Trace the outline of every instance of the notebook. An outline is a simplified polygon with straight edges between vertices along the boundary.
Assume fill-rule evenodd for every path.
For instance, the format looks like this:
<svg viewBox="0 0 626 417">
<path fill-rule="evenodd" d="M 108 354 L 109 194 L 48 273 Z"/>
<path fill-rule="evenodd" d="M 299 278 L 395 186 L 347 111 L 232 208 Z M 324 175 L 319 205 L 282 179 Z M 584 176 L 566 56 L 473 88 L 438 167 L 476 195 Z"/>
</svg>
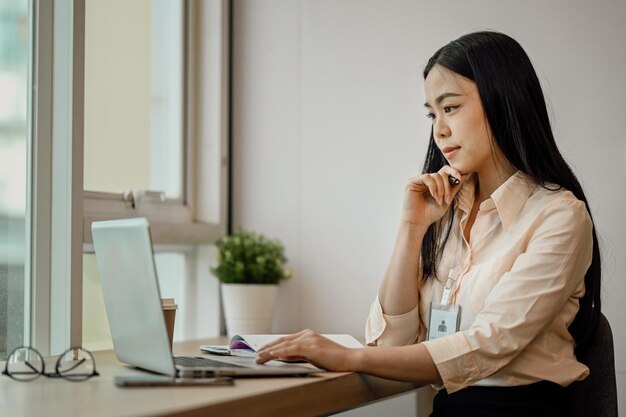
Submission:
<svg viewBox="0 0 626 417">
<path fill-rule="evenodd" d="M 258 349 L 267 344 L 287 335 L 277 334 L 250 334 L 248 335 L 236 335 L 232 336 L 229 345 L 201 345 L 200 350 L 204 352 L 220 355 L 247 357 L 256 357 L 256 353 Z M 348 334 L 323 334 L 323 336 L 347 348 L 363 348 L 362 344 L 352 336 Z"/>
<path fill-rule="evenodd" d="M 174 377 L 198 377 L 202 378 L 224 376 L 302 376 L 321 371 L 317 368 L 274 361 L 261 365 L 254 363 L 254 358 L 216 357 L 198 356 L 184 357 L 172 355 L 161 305 L 161 298 L 155 265 L 148 221 L 144 217 L 120 220 L 100 221 L 92 223 L 92 235 L 107 315 L 116 356 L 121 362 L 149 371 Z"/>
</svg>

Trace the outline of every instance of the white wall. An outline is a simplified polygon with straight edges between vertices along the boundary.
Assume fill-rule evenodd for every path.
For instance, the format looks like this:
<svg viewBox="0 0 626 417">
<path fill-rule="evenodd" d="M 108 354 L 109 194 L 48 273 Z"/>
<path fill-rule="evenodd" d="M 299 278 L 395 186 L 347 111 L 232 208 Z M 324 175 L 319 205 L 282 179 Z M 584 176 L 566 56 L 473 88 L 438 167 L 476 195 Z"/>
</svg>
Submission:
<svg viewBox="0 0 626 417">
<path fill-rule="evenodd" d="M 235 2 L 234 67 L 234 225 L 251 228 L 283 239 L 296 276 L 282 287 L 275 331 L 294 331 L 306 326 L 324 332 L 347 332 L 362 336 L 364 322 L 391 252 L 405 179 L 421 169 L 430 125 L 424 116 L 421 69 L 436 48 L 470 30 L 499 29 L 517 38 L 532 58 L 548 99 L 559 146 L 581 180 L 592 206 L 604 256 L 604 310 L 614 327 L 621 411 L 626 413 L 626 331 L 620 320 L 625 313 L 626 284 L 621 273 L 626 267 L 626 236 L 622 211 L 626 204 L 625 193 L 620 190 L 626 182 L 625 99 L 626 49 L 622 46 L 626 36 L 626 3 L 622 1 L 543 0 L 517 1 L 490 0 L 434 2 L 419 1 L 331 0 L 239 0 Z"/>
</svg>

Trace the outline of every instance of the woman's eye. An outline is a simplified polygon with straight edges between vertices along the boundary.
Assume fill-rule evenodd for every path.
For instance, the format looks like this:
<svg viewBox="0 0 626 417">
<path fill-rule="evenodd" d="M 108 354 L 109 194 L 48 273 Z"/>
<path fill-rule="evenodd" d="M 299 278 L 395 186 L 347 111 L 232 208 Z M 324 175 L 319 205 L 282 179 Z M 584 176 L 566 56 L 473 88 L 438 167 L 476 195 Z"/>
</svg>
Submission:
<svg viewBox="0 0 626 417">
<path fill-rule="evenodd" d="M 444 107 L 443 108 L 443 109 L 445 113 L 449 113 L 458 107 L 459 106 L 446 106 Z"/>
<path fill-rule="evenodd" d="M 435 118 L 435 117 L 434 113 L 430 113 L 426 114 L 426 117 L 431 120 L 434 120 Z"/>
</svg>

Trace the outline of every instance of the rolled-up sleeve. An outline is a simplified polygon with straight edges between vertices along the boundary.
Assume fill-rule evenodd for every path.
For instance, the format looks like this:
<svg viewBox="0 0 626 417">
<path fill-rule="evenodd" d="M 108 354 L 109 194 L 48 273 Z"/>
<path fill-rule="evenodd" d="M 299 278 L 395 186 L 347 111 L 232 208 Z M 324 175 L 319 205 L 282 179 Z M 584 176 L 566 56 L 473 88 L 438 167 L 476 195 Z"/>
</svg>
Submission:
<svg viewBox="0 0 626 417">
<path fill-rule="evenodd" d="M 484 306 L 468 329 L 446 337 L 424 342 L 439 372 L 448 392 L 455 392 L 495 373 L 508 364 L 554 321 L 563 319 L 558 317 L 568 302 L 578 303 L 578 299 L 584 294 L 584 277 L 592 258 L 592 223 L 584 203 L 573 199 L 560 199 L 541 210 L 534 222 L 525 252 L 518 256 L 509 272 L 504 274 L 485 299 Z M 562 327 L 570 323 L 560 323 Z"/>
<path fill-rule="evenodd" d="M 365 339 L 368 346 L 400 346 L 415 343 L 417 336 L 419 325 L 419 310 L 417 306 L 412 310 L 402 315 L 391 316 L 384 314 L 380 303 L 377 296 L 371 307 L 368 319 L 366 323 Z"/>
</svg>

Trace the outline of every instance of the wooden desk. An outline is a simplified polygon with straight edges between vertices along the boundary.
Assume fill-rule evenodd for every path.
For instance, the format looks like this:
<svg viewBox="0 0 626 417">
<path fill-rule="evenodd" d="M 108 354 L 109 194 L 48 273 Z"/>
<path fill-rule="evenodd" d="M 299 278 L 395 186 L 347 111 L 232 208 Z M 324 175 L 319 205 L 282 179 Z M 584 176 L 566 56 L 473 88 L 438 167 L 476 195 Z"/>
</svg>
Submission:
<svg viewBox="0 0 626 417">
<path fill-rule="evenodd" d="M 118 362 L 112 351 L 94 352 L 97 368 L 100 376 L 84 382 L 72 382 L 42 377 L 30 382 L 17 382 L 5 376 L 0 376 L 0 413 L 4 416 L 155 416 L 244 416 L 248 417 L 261 416 L 314 416 L 332 414 L 420 388 L 417 384 L 398 382 L 355 373 L 322 373 L 307 377 L 237 379 L 233 387 L 180 387 L 118 388 L 113 384 L 114 375 L 141 373 Z M 175 354 L 199 354 L 198 346 L 202 343 L 224 343 L 223 339 L 175 343 Z"/>
</svg>

